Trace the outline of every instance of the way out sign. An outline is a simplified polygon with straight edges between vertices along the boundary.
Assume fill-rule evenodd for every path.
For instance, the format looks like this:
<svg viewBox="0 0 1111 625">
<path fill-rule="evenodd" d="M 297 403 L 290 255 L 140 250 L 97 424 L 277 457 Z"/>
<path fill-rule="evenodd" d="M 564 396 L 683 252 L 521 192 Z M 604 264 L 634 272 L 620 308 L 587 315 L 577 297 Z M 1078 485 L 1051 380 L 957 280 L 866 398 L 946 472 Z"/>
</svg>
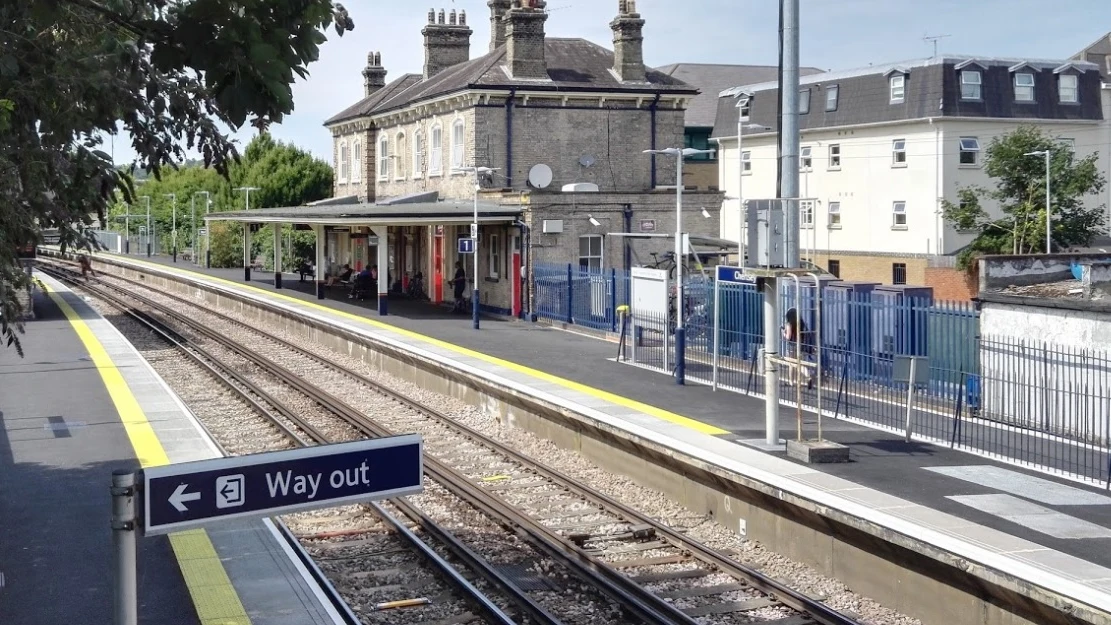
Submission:
<svg viewBox="0 0 1111 625">
<path fill-rule="evenodd" d="M 334 506 L 356 502 L 402 496 L 423 492 L 422 438 L 418 435 L 401 436 L 154 467 L 143 470 L 143 527 L 146 534 L 160 534 L 223 519 L 252 516 L 265 516 Z"/>
</svg>

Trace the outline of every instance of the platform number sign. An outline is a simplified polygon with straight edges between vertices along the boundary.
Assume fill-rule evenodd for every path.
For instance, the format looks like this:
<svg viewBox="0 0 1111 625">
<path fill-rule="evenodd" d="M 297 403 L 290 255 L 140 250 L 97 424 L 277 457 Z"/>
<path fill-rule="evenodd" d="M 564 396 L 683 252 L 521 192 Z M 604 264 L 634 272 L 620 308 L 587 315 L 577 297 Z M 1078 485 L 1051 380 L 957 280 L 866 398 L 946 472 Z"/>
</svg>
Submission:
<svg viewBox="0 0 1111 625">
<path fill-rule="evenodd" d="M 472 238 L 460 238 L 458 241 L 458 254 L 473 254 L 475 250 L 475 240 Z"/>
</svg>

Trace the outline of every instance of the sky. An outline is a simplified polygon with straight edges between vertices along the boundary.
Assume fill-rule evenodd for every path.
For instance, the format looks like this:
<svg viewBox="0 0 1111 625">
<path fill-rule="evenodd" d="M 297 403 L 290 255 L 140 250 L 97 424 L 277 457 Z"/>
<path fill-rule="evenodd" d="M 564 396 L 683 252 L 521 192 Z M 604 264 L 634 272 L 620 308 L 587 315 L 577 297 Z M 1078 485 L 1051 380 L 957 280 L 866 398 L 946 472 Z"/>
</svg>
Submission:
<svg viewBox="0 0 1111 625">
<path fill-rule="evenodd" d="M 837 70 L 932 56 L 933 44 L 922 39 L 926 36 L 946 36 L 937 42 L 940 54 L 1057 59 L 1069 58 L 1111 30 L 1111 2 L 1101 0 L 800 0 L 800 57 L 802 65 Z M 271 134 L 331 162 L 331 136 L 321 123 L 363 97 L 362 73 L 368 51 L 380 51 L 388 82 L 406 73 L 421 73 L 424 41 L 420 34 L 429 8 L 465 10 L 472 30 L 471 57 L 475 58 L 489 51 L 489 11 L 484 0 L 432 0 L 419 4 L 410 0 L 342 0 L 355 23 L 355 30 L 339 37 L 330 29 L 318 61 L 309 66 L 309 77 L 294 85 L 295 111 L 279 125 L 271 126 Z M 776 65 L 777 57 L 778 3 L 774 0 L 637 0 L 637 10 L 646 21 L 644 49 L 645 63 L 655 68 L 675 62 Z M 547 35 L 584 38 L 612 49 L 612 33 L 607 25 L 617 12 L 618 0 L 548 0 Z M 128 135 L 120 134 L 104 146 L 121 165 L 135 158 Z M 243 147 L 256 131 L 249 126 L 234 135 Z"/>
</svg>

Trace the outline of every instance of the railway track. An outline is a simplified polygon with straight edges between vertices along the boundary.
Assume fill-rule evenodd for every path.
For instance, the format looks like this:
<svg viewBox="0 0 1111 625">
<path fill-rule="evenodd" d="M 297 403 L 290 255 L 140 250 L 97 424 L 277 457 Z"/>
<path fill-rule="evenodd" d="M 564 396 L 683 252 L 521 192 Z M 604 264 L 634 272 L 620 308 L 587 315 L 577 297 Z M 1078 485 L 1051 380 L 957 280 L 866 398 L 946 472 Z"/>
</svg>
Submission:
<svg viewBox="0 0 1111 625">
<path fill-rule="evenodd" d="M 337 362 L 316 347 L 285 339 L 170 293 L 156 292 L 160 302 L 132 293 L 128 295 L 162 310 L 184 307 L 206 320 L 203 325 L 193 319 L 184 321 L 257 366 L 268 370 L 284 385 L 298 390 L 322 407 L 349 422 L 363 419 L 359 427 L 369 436 L 387 436 L 397 432 L 418 432 L 424 436 L 429 475 L 485 514 L 514 529 L 552 559 L 577 572 L 646 623 L 732 623 L 771 622 L 783 625 L 849 625 L 858 621 L 806 595 L 674 529 L 472 430 L 455 420 Z M 374 421 L 366 420 L 356 407 L 344 400 L 367 390 L 403 409 L 382 411 Z M 112 275 L 108 282 L 126 292 L 130 286 L 148 290 L 149 285 Z M 346 383 L 334 383 L 335 394 L 318 389 L 308 380 L 345 379 Z M 246 335 L 236 345 L 221 335 L 234 332 Z"/>
</svg>

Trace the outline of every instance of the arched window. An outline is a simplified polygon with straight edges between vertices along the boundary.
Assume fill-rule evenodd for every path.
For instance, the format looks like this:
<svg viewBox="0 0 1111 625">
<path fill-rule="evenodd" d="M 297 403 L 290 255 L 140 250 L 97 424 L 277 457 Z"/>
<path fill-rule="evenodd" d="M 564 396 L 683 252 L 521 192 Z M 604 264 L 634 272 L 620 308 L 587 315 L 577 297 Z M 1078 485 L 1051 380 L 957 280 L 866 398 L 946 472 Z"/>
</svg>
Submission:
<svg viewBox="0 0 1111 625">
<path fill-rule="evenodd" d="M 452 168 L 460 168 L 464 167 L 465 151 L 464 128 L 464 124 L 463 120 L 456 120 L 453 125 L 452 132 Z"/>
<path fill-rule="evenodd" d="M 423 148 L 422 144 L 423 134 L 419 129 L 414 134 L 412 144 L 412 170 L 414 178 L 419 178 L 422 174 Z"/>
<path fill-rule="evenodd" d="M 340 142 L 337 168 L 340 182 L 347 182 L 348 178 L 348 149 L 346 141 Z"/>
<path fill-rule="evenodd" d="M 396 136 L 395 147 L 396 152 L 395 175 L 395 179 L 405 179 L 404 159 L 404 155 L 408 154 L 406 145 L 404 132 L 398 132 Z"/>
<path fill-rule="evenodd" d="M 438 175 L 442 174 L 442 129 L 438 124 L 432 128 L 429 165 L 429 171 L 430 175 Z"/>
<path fill-rule="evenodd" d="M 383 136 L 379 139 L 378 150 L 378 176 L 379 180 L 388 180 L 389 172 L 389 148 L 388 137 Z"/>
<path fill-rule="evenodd" d="M 358 182 L 361 180 L 362 164 L 362 147 L 360 142 L 356 141 L 354 144 L 352 152 L 351 181 Z"/>
</svg>

